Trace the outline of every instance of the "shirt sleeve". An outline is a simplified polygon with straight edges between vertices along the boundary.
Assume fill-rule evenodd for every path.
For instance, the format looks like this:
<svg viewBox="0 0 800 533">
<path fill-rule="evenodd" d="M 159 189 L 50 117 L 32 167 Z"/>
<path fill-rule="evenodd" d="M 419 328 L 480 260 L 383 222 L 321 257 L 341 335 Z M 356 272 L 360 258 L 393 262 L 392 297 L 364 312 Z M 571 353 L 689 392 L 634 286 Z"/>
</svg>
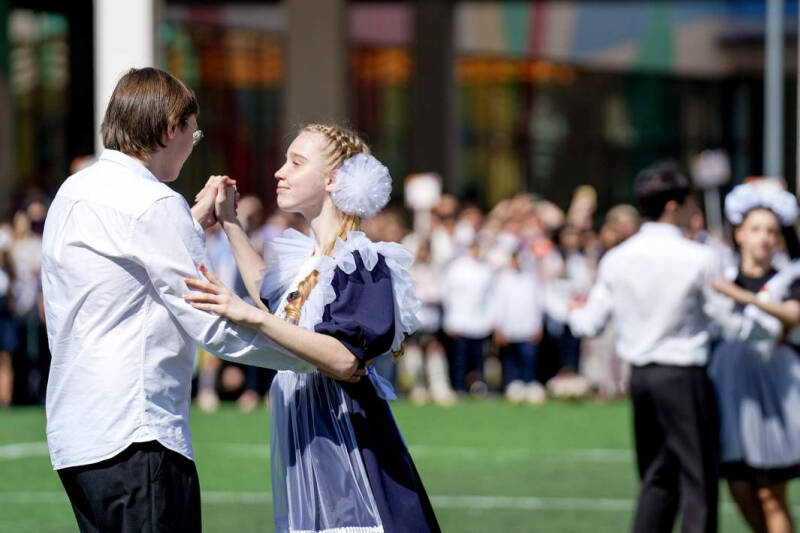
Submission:
<svg viewBox="0 0 800 533">
<path fill-rule="evenodd" d="M 321 322 L 314 327 L 316 332 L 329 335 L 337 339 L 359 359 L 365 361 L 383 354 L 391 349 L 395 332 L 394 301 L 390 270 L 381 255 L 371 272 L 366 269 L 358 252 L 353 252 L 357 266 L 352 273 L 347 274 L 337 267 L 332 284 L 337 298 L 325 308 Z"/>
<path fill-rule="evenodd" d="M 311 371 L 314 367 L 278 345 L 259 332 L 238 325 L 214 314 L 195 309 L 181 297 L 190 290 L 183 281 L 183 277 L 203 279 L 197 264 L 210 264 L 206 252 L 202 228 L 193 219 L 187 203 L 182 198 L 169 196 L 159 200 L 137 219 L 132 226 L 131 240 L 134 245 L 134 260 L 143 266 L 160 300 L 188 337 L 221 358 L 245 364 L 282 370 Z"/>
<path fill-rule="evenodd" d="M 593 337 L 599 335 L 605 327 L 611 315 L 613 308 L 612 292 L 610 288 L 609 271 L 611 267 L 606 260 L 601 260 L 596 281 L 589 293 L 585 307 L 572 310 L 568 315 L 568 324 L 573 334 L 583 337 Z"/>
</svg>

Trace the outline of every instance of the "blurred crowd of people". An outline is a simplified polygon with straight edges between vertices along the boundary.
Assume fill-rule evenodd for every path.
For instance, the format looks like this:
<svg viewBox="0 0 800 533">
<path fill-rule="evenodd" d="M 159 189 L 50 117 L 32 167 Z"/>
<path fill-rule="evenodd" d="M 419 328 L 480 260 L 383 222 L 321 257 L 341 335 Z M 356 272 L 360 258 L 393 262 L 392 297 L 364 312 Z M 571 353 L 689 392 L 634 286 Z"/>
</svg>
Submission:
<svg viewBox="0 0 800 533">
<path fill-rule="evenodd" d="M 612 327 L 596 340 L 580 341 L 565 324 L 569 301 L 585 297 L 594 282 L 597 263 L 604 252 L 638 231 L 640 220 L 635 207 L 621 204 L 608 211 L 598 229 L 596 192 L 590 187 L 580 187 L 566 213 L 551 202 L 523 193 L 498 203 L 488 214 L 473 204 L 462 204 L 454 196 L 444 195 L 432 211 L 412 218 L 402 206 L 391 207 L 364 223 L 364 230 L 374 240 L 401 242 L 416 256 L 412 271 L 417 283 L 417 295 L 423 303 L 420 315 L 422 328 L 406 342 L 404 355 L 393 364 L 391 356 L 377 362 L 377 370 L 417 403 L 433 402 L 447 405 L 466 395 L 504 394 L 510 402 L 540 404 L 550 396 L 580 398 L 594 395 L 605 400 L 625 394 L 627 367 L 614 355 Z M 265 398 L 273 372 L 235 365 L 201 352 L 199 360 L 197 405 L 213 411 L 222 399 L 235 399 L 243 410 L 252 410 Z M 239 217 L 255 245 L 269 262 L 269 241 L 289 227 L 307 232 L 300 217 L 278 212 L 265 216 L 262 203 L 251 195 L 240 200 Z M 207 234 L 208 256 L 217 275 L 244 298 L 246 294 L 224 234 L 214 227 Z"/>
<path fill-rule="evenodd" d="M 399 362 L 397 382 L 400 390 L 407 390 L 413 402 L 451 403 L 462 394 L 481 395 L 501 391 L 512 403 L 542 404 L 549 396 L 579 398 L 595 394 L 602 399 L 624 395 L 626 368 L 614 355 L 612 328 L 601 337 L 584 342 L 574 336 L 566 323 L 569 302 L 585 297 L 593 284 L 598 261 L 606 251 L 636 232 L 640 223 L 637 210 L 628 204 L 611 207 L 597 229 L 597 197 L 592 187 L 579 187 L 566 213 L 549 201 L 524 192 L 499 203 L 487 213 L 472 205 L 460 205 L 456 197 L 444 196 L 424 224 L 415 224 L 415 231 L 406 232 L 401 241 L 417 256 L 413 269 L 424 306 L 422 331 L 408 341 L 405 357 Z M 368 229 L 377 240 L 401 233 L 403 212 L 390 212 L 368 223 Z"/>
<path fill-rule="evenodd" d="M 421 330 L 407 340 L 404 355 L 393 364 L 391 358 L 376 363 L 377 369 L 414 402 L 454 403 L 462 395 L 502 394 L 513 403 L 541 404 L 551 397 L 607 399 L 625 395 L 628 369 L 615 355 L 613 323 L 600 337 L 582 340 L 573 335 L 566 323 L 569 302 L 584 298 L 594 283 L 597 265 L 604 253 L 639 230 L 639 212 L 632 205 L 617 205 L 598 217 L 596 192 L 586 185 L 577 189 L 566 212 L 548 200 L 524 192 L 498 203 L 489 212 L 444 194 L 433 210 L 414 219 L 403 206 L 393 206 L 363 224 L 371 239 L 401 242 L 416 256 L 412 270 L 421 302 Z M 49 360 L 40 289 L 41 235 L 48 202 L 44 196 L 33 193 L 11 219 L 0 224 L 0 405 L 43 403 Z M 197 403 L 202 409 L 215 410 L 221 400 L 235 400 L 244 411 L 252 410 L 265 400 L 274 372 L 224 362 L 201 350 L 197 367 Z M 302 218 L 277 211 L 268 215 L 257 196 L 244 196 L 237 209 L 244 228 L 269 262 L 269 241 L 289 227 L 306 232 Z M 242 296 L 247 296 L 226 237 L 217 226 L 207 232 L 207 249 L 212 268 L 220 279 Z M 710 241 L 700 209 L 692 226 L 692 239 Z M 716 243 L 723 254 L 728 249 Z"/>
<path fill-rule="evenodd" d="M 41 238 L 49 200 L 43 195 L 35 191 L 28 194 L 23 204 L 13 215 L 10 220 L 0 220 L 0 407 L 16 404 L 43 404 L 50 359 L 44 320 L 40 274 L 41 262 Z"/>
</svg>

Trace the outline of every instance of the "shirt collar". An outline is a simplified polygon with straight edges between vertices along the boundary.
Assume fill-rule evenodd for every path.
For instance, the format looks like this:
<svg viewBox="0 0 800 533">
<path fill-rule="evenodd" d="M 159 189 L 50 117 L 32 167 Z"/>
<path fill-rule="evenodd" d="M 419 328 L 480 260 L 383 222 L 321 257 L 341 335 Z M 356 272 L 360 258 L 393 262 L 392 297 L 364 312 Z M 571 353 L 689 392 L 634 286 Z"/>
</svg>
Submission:
<svg viewBox="0 0 800 533">
<path fill-rule="evenodd" d="M 121 165 L 139 176 L 148 180 L 159 182 L 161 182 L 158 178 L 143 165 L 142 162 L 134 158 L 119 151 L 110 149 L 104 149 L 99 159 Z"/>
<path fill-rule="evenodd" d="M 645 222 L 641 227 L 640 232 L 651 234 L 657 234 L 665 236 L 670 236 L 685 237 L 682 230 L 677 226 L 673 224 L 654 222 Z"/>
</svg>

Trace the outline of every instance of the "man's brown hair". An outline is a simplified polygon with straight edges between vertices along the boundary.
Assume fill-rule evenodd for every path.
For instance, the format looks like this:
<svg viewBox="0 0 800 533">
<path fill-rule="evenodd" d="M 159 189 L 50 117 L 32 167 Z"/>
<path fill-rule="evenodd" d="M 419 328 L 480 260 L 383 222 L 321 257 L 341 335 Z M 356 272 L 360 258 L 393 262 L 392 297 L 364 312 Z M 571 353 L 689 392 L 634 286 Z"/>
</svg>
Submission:
<svg viewBox="0 0 800 533">
<path fill-rule="evenodd" d="M 178 123 L 181 127 L 185 126 L 190 116 L 198 113 L 199 109 L 194 92 L 170 74 L 159 69 L 148 67 L 139 69 L 132 69 L 120 79 L 113 92 L 101 128 L 103 143 L 106 148 L 120 151 L 130 156 L 142 158 L 148 156 L 164 145 L 160 140 L 170 124 Z"/>
</svg>

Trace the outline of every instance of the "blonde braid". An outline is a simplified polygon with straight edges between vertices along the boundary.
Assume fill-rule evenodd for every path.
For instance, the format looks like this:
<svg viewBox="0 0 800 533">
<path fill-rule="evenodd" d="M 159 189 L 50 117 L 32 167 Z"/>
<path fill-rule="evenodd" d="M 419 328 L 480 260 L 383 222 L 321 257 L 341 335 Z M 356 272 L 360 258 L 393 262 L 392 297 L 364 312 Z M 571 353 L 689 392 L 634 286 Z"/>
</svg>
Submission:
<svg viewBox="0 0 800 533">
<path fill-rule="evenodd" d="M 290 295 L 291 299 L 287 303 L 284 309 L 287 320 L 295 324 L 299 324 L 300 314 L 302 307 L 310 293 L 317 284 L 319 279 L 319 272 L 315 269 L 305 278 L 298 285 L 297 291 Z M 328 245 L 324 251 L 324 255 L 331 256 L 337 239 L 346 240 L 347 236 L 350 231 L 359 231 L 362 220 L 358 217 L 353 215 L 345 215 L 336 234 Z"/>
<path fill-rule="evenodd" d="M 327 154 L 330 159 L 330 166 L 331 170 L 335 170 L 343 161 L 359 153 L 370 154 L 370 149 L 366 144 L 355 132 L 339 126 L 315 123 L 307 125 L 300 131 L 306 131 L 319 133 L 323 135 L 328 142 L 327 147 Z"/>
</svg>

